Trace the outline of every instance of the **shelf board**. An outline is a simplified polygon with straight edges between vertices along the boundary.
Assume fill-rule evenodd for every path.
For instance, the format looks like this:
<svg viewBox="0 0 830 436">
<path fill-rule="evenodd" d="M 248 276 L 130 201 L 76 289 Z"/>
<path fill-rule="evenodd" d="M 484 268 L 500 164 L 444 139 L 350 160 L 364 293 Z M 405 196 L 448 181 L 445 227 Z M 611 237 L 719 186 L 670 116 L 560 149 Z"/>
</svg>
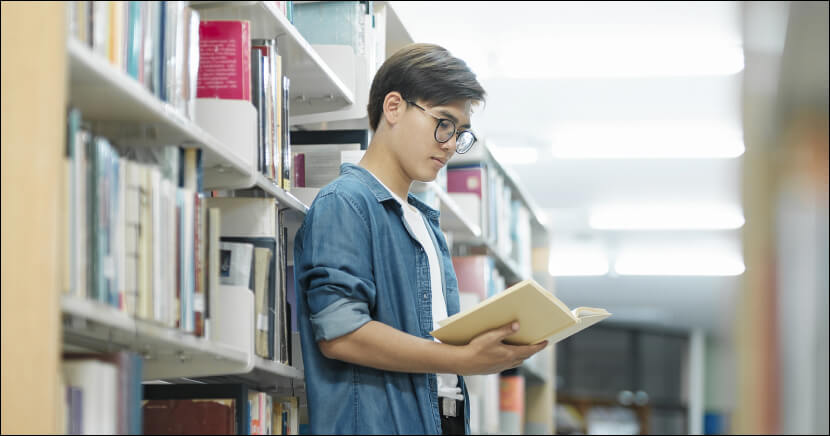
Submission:
<svg viewBox="0 0 830 436">
<path fill-rule="evenodd" d="M 181 379 L 168 379 L 167 382 L 178 383 L 184 382 L 189 383 L 216 384 L 244 384 L 263 392 L 290 392 L 304 387 L 304 374 L 301 370 L 273 361 L 255 355 L 253 359 L 254 364 L 252 370 L 245 373 L 203 377 L 189 377 Z"/>
<path fill-rule="evenodd" d="M 304 380 L 304 375 L 303 371 L 288 365 L 265 359 L 259 356 L 255 356 L 255 364 L 254 371 L 262 373 L 267 377 L 277 376 L 297 380 Z"/>
<path fill-rule="evenodd" d="M 303 203 L 289 192 L 285 191 L 274 182 L 263 175 L 259 174 L 256 179 L 256 186 L 269 195 L 273 196 L 282 207 L 287 207 L 303 214 L 308 213 L 308 206 Z"/>
<path fill-rule="evenodd" d="M 123 312 L 104 304 L 86 299 L 63 295 L 61 299 L 61 307 L 64 319 L 63 327 L 64 343 L 100 352 L 128 350 L 144 355 L 144 370 L 141 379 L 152 380 L 186 376 L 202 376 L 246 372 L 250 372 L 253 367 L 253 360 L 249 353 L 196 337 L 176 329 L 166 327 L 148 321 L 133 319 Z"/>
<path fill-rule="evenodd" d="M 251 38 L 277 39 L 278 52 L 282 58 L 283 74 L 290 79 L 289 95 L 292 102 L 289 106 L 290 116 L 332 111 L 349 106 L 355 101 L 354 92 L 336 75 L 332 69 L 272 2 L 257 1 L 253 2 L 207 1 L 209 2 L 190 2 L 191 6 L 199 11 L 201 20 L 215 20 L 222 19 L 247 20 L 251 22 Z M 304 100 L 307 104 L 297 104 Z"/>
</svg>

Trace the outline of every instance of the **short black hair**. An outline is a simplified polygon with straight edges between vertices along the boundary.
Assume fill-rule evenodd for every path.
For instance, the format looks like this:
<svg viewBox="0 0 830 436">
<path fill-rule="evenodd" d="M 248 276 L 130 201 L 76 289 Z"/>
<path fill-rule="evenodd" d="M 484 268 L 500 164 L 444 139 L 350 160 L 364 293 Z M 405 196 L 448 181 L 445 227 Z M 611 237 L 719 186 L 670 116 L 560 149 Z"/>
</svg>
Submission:
<svg viewBox="0 0 830 436">
<path fill-rule="evenodd" d="M 370 126 L 373 131 L 377 130 L 383 110 L 383 102 L 388 92 L 397 91 L 406 99 L 414 101 L 421 100 L 432 105 L 442 105 L 459 100 L 470 100 L 477 103 L 484 101 L 486 93 L 474 74 L 464 61 L 453 56 L 444 48 L 435 44 L 415 43 L 401 48 L 386 60 L 375 75 L 371 86 L 367 108 Z"/>
</svg>

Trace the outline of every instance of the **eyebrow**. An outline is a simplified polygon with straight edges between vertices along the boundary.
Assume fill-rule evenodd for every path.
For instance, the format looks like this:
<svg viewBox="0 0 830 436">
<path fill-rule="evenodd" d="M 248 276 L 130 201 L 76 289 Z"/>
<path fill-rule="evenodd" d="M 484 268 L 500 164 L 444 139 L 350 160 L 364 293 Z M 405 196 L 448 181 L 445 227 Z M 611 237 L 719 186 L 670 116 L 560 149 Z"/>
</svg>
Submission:
<svg viewBox="0 0 830 436">
<path fill-rule="evenodd" d="M 446 117 L 450 119 L 455 123 L 457 124 L 458 123 L 458 119 L 452 114 L 448 111 L 444 109 L 442 109 L 438 111 L 441 115 Z M 468 123 L 463 125 L 459 126 L 461 128 L 468 129 L 472 126 Z"/>
</svg>

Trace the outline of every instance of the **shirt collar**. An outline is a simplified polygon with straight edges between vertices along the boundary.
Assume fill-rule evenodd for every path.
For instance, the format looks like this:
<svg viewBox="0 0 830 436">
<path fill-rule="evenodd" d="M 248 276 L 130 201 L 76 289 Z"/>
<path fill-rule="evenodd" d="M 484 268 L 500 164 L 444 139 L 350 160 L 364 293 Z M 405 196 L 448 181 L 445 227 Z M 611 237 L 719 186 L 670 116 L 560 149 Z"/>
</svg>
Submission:
<svg viewBox="0 0 830 436">
<path fill-rule="evenodd" d="M 389 190 L 385 187 L 366 169 L 354 164 L 348 163 L 342 163 L 340 169 L 342 174 L 349 174 L 353 175 L 363 182 L 370 190 L 376 198 L 379 203 L 391 200 L 397 202 Z M 410 192 L 407 196 L 408 203 L 414 206 L 428 218 L 432 220 L 439 220 L 440 212 L 430 207 Z"/>
</svg>

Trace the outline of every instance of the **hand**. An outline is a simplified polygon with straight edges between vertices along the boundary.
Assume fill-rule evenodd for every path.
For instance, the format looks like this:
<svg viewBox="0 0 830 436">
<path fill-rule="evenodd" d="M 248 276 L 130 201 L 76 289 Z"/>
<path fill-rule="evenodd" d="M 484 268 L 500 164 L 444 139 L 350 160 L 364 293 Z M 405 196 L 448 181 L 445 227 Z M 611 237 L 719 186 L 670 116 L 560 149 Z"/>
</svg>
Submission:
<svg viewBox="0 0 830 436">
<path fill-rule="evenodd" d="M 468 344 L 463 346 L 464 358 L 458 373 L 462 375 L 488 374 L 500 372 L 508 369 L 518 367 L 523 361 L 544 348 L 548 345 L 547 341 L 531 345 L 508 345 L 501 341 L 519 330 L 519 322 L 513 322 L 481 334 L 476 337 Z"/>
</svg>

